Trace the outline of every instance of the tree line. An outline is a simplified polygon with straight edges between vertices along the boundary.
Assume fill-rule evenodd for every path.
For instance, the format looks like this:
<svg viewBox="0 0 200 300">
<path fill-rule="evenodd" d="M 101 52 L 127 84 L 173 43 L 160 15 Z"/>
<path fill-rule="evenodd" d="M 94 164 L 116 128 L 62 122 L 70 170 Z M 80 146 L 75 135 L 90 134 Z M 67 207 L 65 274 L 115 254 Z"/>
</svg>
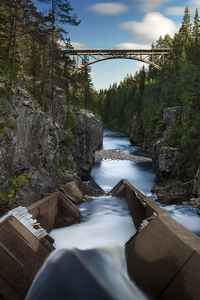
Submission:
<svg viewBox="0 0 200 300">
<path fill-rule="evenodd" d="M 46 13 L 40 12 L 31 0 L 0 0 L 0 77 L 8 79 L 8 89 L 19 82 L 24 82 L 33 96 L 39 103 L 43 111 L 47 111 L 52 110 L 51 114 L 53 119 L 53 103 L 55 95 L 60 88 L 66 94 L 66 101 L 68 104 L 72 103 L 76 106 L 81 107 L 86 107 L 91 105 L 90 99 L 93 92 L 93 87 L 91 81 L 89 68 L 85 69 L 77 75 L 71 75 L 75 67 L 75 63 L 67 54 L 66 50 L 72 48 L 68 34 L 68 26 L 78 26 L 80 22 L 73 10 L 68 0 L 40 0 Z M 83 57 L 83 65 L 87 59 L 87 57 Z"/>
<path fill-rule="evenodd" d="M 172 48 L 160 71 L 151 66 L 147 69 L 143 68 L 134 75 L 128 75 L 118 86 L 115 82 L 108 90 L 97 91 L 93 88 L 90 74 L 91 70 L 88 66 L 76 74 L 72 75 L 75 68 L 75 62 L 67 54 L 66 50 L 72 47 L 68 34 L 68 26 L 78 26 L 80 22 L 72 9 L 69 1 L 59 0 L 39 0 L 45 7 L 46 14 L 39 11 L 31 0 L 0 0 L 0 78 L 7 78 L 6 85 L 9 90 L 19 82 L 23 81 L 33 96 L 41 106 L 42 110 L 51 113 L 53 119 L 53 103 L 55 94 L 64 91 L 67 105 L 89 109 L 100 116 L 106 125 L 112 128 L 117 128 L 127 131 L 133 119 L 138 125 L 137 144 L 152 145 L 162 136 L 164 128 L 162 119 L 163 109 L 167 107 L 180 106 L 182 111 L 182 118 L 174 123 L 168 139 L 168 147 L 178 147 L 181 154 L 181 174 L 182 178 L 192 177 L 200 161 L 200 67 L 200 19 L 197 9 L 193 22 L 191 22 L 189 9 L 186 7 L 181 27 L 172 39 L 169 35 L 160 38 L 151 48 Z M 84 66 L 88 59 L 85 55 L 81 61 Z M 162 58 L 155 60 L 156 64 L 162 64 Z"/>
<path fill-rule="evenodd" d="M 159 70 L 154 69 L 150 66 L 148 70 L 144 68 L 134 75 L 129 75 L 119 84 L 114 83 L 108 90 L 101 90 L 98 94 L 98 111 L 106 125 L 112 128 L 116 128 L 128 131 L 133 119 L 137 126 L 135 143 L 150 147 L 162 136 L 164 129 L 164 125 L 162 116 L 164 108 L 177 106 L 181 106 L 181 120 L 174 121 L 173 125 L 168 138 L 168 147 L 178 147 L 180 154 L 180 176 L 183 180 L 189 178 L 193 177 L 200 163 L 200 63 L 200 20 L 198 10 L 196 10 L 194 20 L 191 24 L 189 8 L 186 6 L 182 24 L 178 32 L 173 38 L 168 35 L 159 39 L 152 47 L 159 48 L 163 48 L 167 47 L 171 48 L 170 54 L 166 60 L 164 66 Z M 155 63 L 161 64 L 161 59 Z"/>
</svg>

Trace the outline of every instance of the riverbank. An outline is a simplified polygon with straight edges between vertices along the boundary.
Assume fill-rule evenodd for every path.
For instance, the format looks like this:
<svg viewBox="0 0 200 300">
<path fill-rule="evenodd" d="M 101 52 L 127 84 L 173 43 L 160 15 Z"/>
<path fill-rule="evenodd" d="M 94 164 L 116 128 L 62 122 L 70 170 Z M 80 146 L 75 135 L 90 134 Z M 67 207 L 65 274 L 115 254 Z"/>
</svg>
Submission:
<svg viewBox="0 0 200 300">
<path fill-rule="evenodd" d="M 141 162 L 152 161 L 151 158 L 142 156 L 134 155 L 125 153 L 121 151 L 117 150 L 109 149 L 111 150 L 100 150 L 95 152 L 95 161 L 96 163 L 102 160 L 108 159 L 111 160 L 129 160 L 133 162 Z"/>
</svg>

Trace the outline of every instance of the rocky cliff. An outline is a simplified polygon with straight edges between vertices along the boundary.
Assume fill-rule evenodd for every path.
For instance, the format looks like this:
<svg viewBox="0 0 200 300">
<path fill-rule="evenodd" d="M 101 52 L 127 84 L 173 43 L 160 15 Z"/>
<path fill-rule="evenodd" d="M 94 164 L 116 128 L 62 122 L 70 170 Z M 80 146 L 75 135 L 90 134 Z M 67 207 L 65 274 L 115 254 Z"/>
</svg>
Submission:
<svg viewBox="0 0 200 300">
<path fill-rule="evenodd" d="M 198 199 L 200 196 L 200 184 L 199 182 L 200 174 L 199 170 L 194 180 L 188 180 L 183 182 L 180 176 L 180 167 L 181 169 L 180 160 L 180 150 L 176 147 L 171 147 L 169 144 L 169 138 L 174 126 L 174 122 L 178 122 L 181 120 L 182 116 L 181 108 L 178 105 L 177 107 L 165 108 L 163 111 L 163 120 L 162 118 L 163 128 L 162 136 L 156 143 L 152 144 L 146 143 L 146 139 L 141 130 L 141 127 L 135 115 L 133 119 L 129 131 L 129 138 L 133 144 L 137 144 L 146 148 L 151 152 L 152 156 L 153 167 L 156 173 L 159 183 L 157 186 L 153 187 L 152 191 L 157 194 L 159 201 L 165 203 L 179 203 L 186 202 L 197 207 L 200 202 Z M 195 201 L 193 197 L 196 197 Z"/>
<path fill-rule="evenodd" d="M 27 205 L 41 198 L 41 193 L 45 193 L 52 192 L 59 184 L 64 183 L 78 176 L 89 176 L 92 167 L 94 163 L 94 151 L 99 148 L 102 143 L 102 125 L 100 121 L 96 119 L 94 115 L 88 112 L 80 111 L 75 112 L 65 105 L 65 100 L 62 92 L 58 91 L 54 102 L 54 124 L 48 114 L 42 112 L 38 103 L 33 100 L 22 84 L 19 84 L 16 88 L 13 96 L 10 100 L 1 93 L 1 103 L 0 107 L 1 111 L 0 124 L 0 186 L 1 190 L 0 197 L 0 214 L 5 208 L 9 208 L 16 204 Z"/>
</svg>

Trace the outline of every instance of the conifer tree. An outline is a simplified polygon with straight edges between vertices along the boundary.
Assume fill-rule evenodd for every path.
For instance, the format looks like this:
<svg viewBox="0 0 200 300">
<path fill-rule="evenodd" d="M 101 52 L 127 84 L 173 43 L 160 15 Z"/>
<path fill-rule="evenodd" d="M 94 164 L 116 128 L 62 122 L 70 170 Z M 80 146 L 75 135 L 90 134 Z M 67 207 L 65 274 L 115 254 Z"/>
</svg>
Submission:
<svg viewBox="0 0 200 300">
<path fill-rule="evenodd" d="M 77 20 L 77 18 L 76 14 L 72 15 L 73 8 L 71 8 L 70 1 L 68 0 L 38 0 L 41 2 L 51 5 L 51 9 L 49 13 L 50 20 L 51 42 L 51 91 L 52 113 L 52 118 L 54 123 L 54 114 L 53 110 L 54 104 L 54 93 L 55 85 L 54 81 L 55 75 L 55 65 L 56 61 L 55 50 L 57 46 L 57 42 L 62 41 L 63 39 L 63 41 L 67 40 L 67 30 L 66 25 L 71 25 L 75 26 L 79 25 L 80 21 Z M 58 34 L 58 37 L 55 35 Z"/>
<path fill-rule="evenodd" d="M 89 66 L 87 66 L 83 68 L 81 72 L 81 78 L 83 87 L 84 103 L 84 108 L 86 109 L 90 107 L 91 103 L 91 92 L 92 84 L 90 74 L 91 70 Z M 84 56 L 82 60 L 82 66 L 86 65 L 88 62 L 89 61 L 87 56 Z"/>
<path fill-rule="evenodd" d="M 186 44 L 191 41 L 192 26 L 190 20 L 190 14 L 188 6 L 186 6 L 184 13 L 183 21 L 181 27 L 179 31 L 180 36 L 181 34 L 182 41 Z"/>
<path fill-rule="evenodd" d="M 200 19 L 198 11 L 198 9 L 196 9 L 194 20 L 193 28 L 192 33 L 194 38 L 195 44 L 196 45 L 198 45 L 200 41 Z"/>
</svg>

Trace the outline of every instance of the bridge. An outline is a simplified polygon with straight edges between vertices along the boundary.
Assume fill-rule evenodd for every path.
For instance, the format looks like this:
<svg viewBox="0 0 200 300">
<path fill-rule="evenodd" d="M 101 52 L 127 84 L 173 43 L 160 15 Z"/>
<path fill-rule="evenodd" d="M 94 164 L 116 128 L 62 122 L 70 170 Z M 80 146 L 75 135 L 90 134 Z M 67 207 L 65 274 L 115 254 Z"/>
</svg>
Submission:
<svg viewBox="0 0 200 300">
<path fill-rule="evenodd" d="M 83 49 L 81 50 L 77 49 L 73 49 L 67 50 L 67 54 L 74 57 L 76 61 L 76 67 L 73 74 L 78 72 L 86 67 L 95 63 L 113 59 L 129 59 L 143 62 L 148 64 L 157 69 L 161 69 L 160 62 L 162 66 L 165 60 L 165 56 L 169 54 L 171 48 L 161 48 L 157 49 Z M 85 64 L 81 63 L 85 61 L 85 57 L 87 57 L 87 60 Z"/>
</svg>

